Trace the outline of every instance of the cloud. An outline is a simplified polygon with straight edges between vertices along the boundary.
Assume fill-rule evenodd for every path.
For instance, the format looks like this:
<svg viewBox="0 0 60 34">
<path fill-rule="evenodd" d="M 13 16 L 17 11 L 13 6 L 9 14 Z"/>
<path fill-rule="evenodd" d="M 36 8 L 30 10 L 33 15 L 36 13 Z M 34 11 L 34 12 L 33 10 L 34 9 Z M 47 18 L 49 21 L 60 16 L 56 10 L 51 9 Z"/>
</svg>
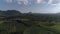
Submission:
<svg viewBox="0 0 60 34">
<path fill-rule="evenodd" d="M 39 4 L 42 3 L 44 3 L 45 0 L 13 0 L 13 1 L 11 0 L 5 0 L 6 2 L 11 3 L 14 1 L 17 2 L 15 3 L 22 4 L 26 4 L 30 3 L 31 5 L 31 2 Z"/>
<path fill-rule="evenodd" d="M 48 3 L 48 4 L 52 4 L 52 1 L 54 0 L 49 0 Z"/>
<path fill-rule="evenodd" d="M 31 5 L 32 3 L 30 2 L 33 2 L 34 4 L 34 2 L 38 4 L 45 3 L 49 5 L 55 5 L 59 3 L 60 3 L 60 0 L 5 0 L 6 2 L 11 3 L 14 1 L 18 4 L 25 4 L 26 5 L 30 3 Z"/>
<path fill-rule="evenodd" d="M 45 0 L 13 0 L 13 1 L 11 0 L 6 0 L 6 2 L 11 3 L 14 1 L 16 2 L 19 4 L 23 4 L 21 3 L 26 4 L 30 3 L 30 5 L 32 1 L 34 4 L 34 2 L 39 4 L 40 3 L 41 3 Z"/>
<path fill-rule="evenodd" d="M 28 0 L 16 0 L 18 4 L 21 4 L 23 1 L 24 4 L 28 4 Z"/>
<path fill-rule="evenodd" d="M 45 3 L 49 5 L 56 5 L 60 3 L 60 0 L 37 0 L 37 3 Z"/>
<path fill-rule="evenodd" d="M 37 0 L 37 3 L 42 3 L 43 0 Z"/>
<path fill-rule="evenodd" d="M 56 5 L 60 3 L 60 0 L 49 0 L 48 3 L 48 4 L 52 5 Z"/>
<path fill-rule="evenodd" d="M 12 3 L 12 0 L 5 0 L 6 2 L 11 3 Z"/>
<path fill-rule="evenodd" d="M 22 4 L 28 4 L 28 0 L 4 0 L 8 3 L 11 3 L 15 1 L 16 3 L 20 4 L 24 3 Z"/>
</svg>

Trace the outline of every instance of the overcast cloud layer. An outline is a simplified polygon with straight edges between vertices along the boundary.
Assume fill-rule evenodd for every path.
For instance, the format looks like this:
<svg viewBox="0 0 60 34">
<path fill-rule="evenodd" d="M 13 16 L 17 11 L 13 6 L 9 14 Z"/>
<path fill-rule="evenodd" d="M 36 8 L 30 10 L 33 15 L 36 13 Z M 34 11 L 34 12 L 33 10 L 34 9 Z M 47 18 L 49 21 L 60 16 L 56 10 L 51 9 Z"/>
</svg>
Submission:
<svg viewBox="0 0 60 34">
<path fill-rule="evenodd" d="M 44 3 L 51 4 L 55 5 L 60 3 L 60 0 L 4 0 L 8 3 L 13 3 L 14 1 L 18 3 L 16 4 L 23 4 L 21 3 L 27 4 L 31 4 L 32 1 L 38 4 Z"/>
</svg>

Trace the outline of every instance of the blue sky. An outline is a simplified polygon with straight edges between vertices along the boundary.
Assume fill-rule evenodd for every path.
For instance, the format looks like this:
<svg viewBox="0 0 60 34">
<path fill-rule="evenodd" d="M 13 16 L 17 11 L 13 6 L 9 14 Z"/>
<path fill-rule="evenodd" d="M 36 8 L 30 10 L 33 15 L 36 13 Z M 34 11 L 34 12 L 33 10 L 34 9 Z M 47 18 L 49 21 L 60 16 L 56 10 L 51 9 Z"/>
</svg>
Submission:
<svg viewBox="0 0 60 34">
<path fill-rule="evenodd" d="M 24 13 L 30 12 L 37 13 L 55 13 L 60 12 L 60 0 L 0 0 L 0 10 L 16 10 L 20 11 Z"/>
</svg>

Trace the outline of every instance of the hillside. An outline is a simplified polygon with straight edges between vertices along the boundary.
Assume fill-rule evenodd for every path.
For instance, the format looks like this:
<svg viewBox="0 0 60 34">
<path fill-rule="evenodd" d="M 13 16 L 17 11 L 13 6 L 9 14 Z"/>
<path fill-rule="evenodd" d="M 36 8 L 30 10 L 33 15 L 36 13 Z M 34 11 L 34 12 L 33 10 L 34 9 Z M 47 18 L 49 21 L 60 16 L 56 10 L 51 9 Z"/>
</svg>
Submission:
<svg viewBox="0 0 60 34">
<path fill-rule="evenodd" d="M 0 34 L 60 34 L 60 15 L 56 14 L 47 14 L 33 13 L 22 13 L 18 11 L 14 10 L 9 10 L 7 11 L 0 11 Z"/>
</svg>

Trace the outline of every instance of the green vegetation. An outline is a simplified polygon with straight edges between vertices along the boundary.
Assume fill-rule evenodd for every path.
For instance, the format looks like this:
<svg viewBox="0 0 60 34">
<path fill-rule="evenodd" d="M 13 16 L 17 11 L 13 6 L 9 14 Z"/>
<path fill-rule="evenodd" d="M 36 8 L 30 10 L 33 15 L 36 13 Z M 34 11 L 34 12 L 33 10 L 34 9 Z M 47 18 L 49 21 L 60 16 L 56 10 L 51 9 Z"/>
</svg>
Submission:
<svg viewBox="0 0 60 34">
<path fill-rule="evenodd" d="M 25 33 L 23 34 L 57 34 L 55 33 L 47 30 L 47 29 L 34 26 L 32 27 L 31 27 L 23 32 Z"/>
<path fill-rule="evenodd" d="M 58 14 L 45 14 L 31 13 L 32 12 L 26 13 L 22 13 L 18 11 L 14 10 L 9 10 L 7 11 L 0 11 L 0 34 L 60 34 L 60 15 Z"/>
</svg>

